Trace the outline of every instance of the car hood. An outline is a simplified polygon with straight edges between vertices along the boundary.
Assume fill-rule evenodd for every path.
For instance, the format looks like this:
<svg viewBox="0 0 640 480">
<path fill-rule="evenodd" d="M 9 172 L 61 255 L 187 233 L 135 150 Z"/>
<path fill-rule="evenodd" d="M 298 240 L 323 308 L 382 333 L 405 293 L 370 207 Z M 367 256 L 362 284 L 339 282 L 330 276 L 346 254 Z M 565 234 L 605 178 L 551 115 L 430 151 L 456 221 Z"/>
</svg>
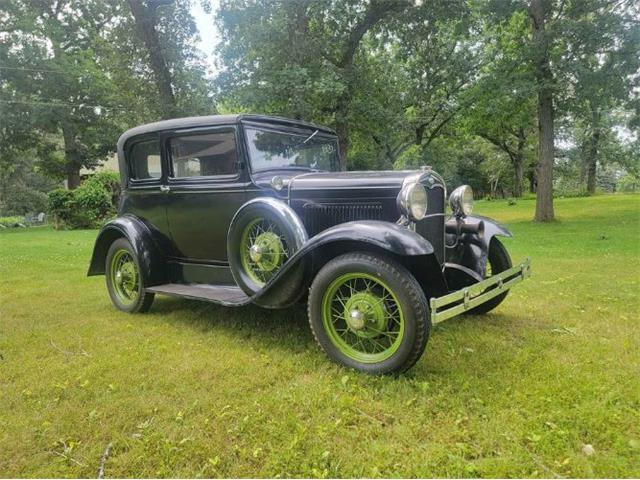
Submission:
<svg viewBox="0 0 640 480">
<path fill-rule="evenodd" d="M 381 189 L 385 190 L 389 189 L 397 193 L 400 189 L 406 177 L 417 172 L 415 171 L 353 171 L 349 172 L 313 172 L 295 176 L 290 179 L 289 186 L 292 194 L 297 191 L 312 190 L 326 190 L 333 189 L 337 190 L 346 189 L 350 190 L 355 189 L 372 189 L 376 190 Z"/>
<path fill-rule="evenodd" d="M 254 181 L 259 187 L 274 191 L 279 198 L 287 198 L 292 201 L 306 199 L 310 201 L 326 201 L 356 199 L 363 201 L 390 198 L 395 199 L 407 178 L 424 174 L 424 170 L 357 171 L 339 172 L 304 172 L 288 170 L 271 170 L 253 174 Z M 276 177 L 280 177 L 283 181 L 284 188 L 276 192 L 271 181 Z M 432 178 L 436 180 L 437 175 Z"/>
</svg>

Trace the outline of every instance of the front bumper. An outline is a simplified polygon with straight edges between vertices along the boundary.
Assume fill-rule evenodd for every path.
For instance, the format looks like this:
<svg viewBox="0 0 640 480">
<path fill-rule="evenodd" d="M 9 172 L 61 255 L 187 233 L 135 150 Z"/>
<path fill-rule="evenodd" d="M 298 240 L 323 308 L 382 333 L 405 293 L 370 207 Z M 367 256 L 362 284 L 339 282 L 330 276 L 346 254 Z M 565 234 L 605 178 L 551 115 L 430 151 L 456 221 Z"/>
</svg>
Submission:
<svg viewBox="0 0 640 480">
<path fill-rule="evenodd" d="M 527 258 L 519 264 L 507 270 L 475 284 L 443 296 L 430 299 L 431 321 L 433 325 L 468 311 L 507 291 L 514 285 L 531 276 L 531 260 Z"/>
</svg>

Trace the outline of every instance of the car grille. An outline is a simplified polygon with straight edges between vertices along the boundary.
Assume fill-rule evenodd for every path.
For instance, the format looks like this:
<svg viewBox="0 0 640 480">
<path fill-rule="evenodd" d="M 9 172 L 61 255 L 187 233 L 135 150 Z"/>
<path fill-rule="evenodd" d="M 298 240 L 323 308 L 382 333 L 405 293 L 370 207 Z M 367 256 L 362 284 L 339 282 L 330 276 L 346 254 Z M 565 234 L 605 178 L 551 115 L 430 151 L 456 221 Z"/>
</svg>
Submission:
<svg viewBox="0 0 640 480">
<path fill-rule="evenodd" d="M 343 204 L 313 204 L 309 203 L 304 205 L 303 209 L 304 213 L 303 220 L 309 236 L 315 235 L 326 229 L 344 222 L 363 220 L 382 220 L 383 206 L 379 203 Z"/>
<path fill-rule="evenodd" d="M 445 195 L 444 188 L 438 184 L 430 188 L 427 188 L 427 195 L 428 203 L 427 218 L 416 223 L 416 231 L 433 245 L 435 254 L 441 265 L 444 261 L 445 256 L 444 229 Z M 433 214 L 437 215 L 428 216 Z"/>
</svg>

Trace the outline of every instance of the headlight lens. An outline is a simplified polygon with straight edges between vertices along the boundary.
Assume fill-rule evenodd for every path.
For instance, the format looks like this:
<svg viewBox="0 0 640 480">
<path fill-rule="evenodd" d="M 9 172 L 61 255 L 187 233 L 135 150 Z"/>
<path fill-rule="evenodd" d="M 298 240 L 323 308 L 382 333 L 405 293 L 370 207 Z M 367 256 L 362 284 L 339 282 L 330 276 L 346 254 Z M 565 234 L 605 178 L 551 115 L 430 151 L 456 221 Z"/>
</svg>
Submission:
<svg viewBox="0 0 640 480">
<path fill-rule="evenodd" d="M 419 221 L 425 217 L 427 210 L 427 192 L 423 185 L 419 183 L 410 183 L 402 188 L 398 198 L 399 202 L 399 206 L 403 214 L 410 218 L 413 221 Z"/>
<path fill-rule="evenodd" d="M 468 185 L 464 185 L 457 188 L 451 193 L 449 201 L 451 208 L 455 215 L 470 215 L 473 210 L 473 193 L 472 188 Z"/>
</svg>

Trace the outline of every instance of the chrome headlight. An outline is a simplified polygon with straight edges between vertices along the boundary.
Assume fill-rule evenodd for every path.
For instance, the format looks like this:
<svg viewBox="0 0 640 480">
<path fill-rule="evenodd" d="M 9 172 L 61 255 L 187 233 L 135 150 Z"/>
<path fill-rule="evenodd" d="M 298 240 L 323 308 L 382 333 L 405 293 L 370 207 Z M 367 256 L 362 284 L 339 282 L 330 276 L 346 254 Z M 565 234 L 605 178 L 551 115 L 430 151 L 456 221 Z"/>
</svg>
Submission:
<svg viewBox="0 0 640 480">
<path fill-rule="evenodd" d="M 398 197 L 398 206 L 403 215 L 407 216 L 411 221 L 419 221 L 425 217 L 427 210 L 427 192 L 423 185 L 417 182 L 413 182 L 403 186 Z"/>
<path fill-rule="evenodd" d="M 460 215 L 464 216 L 472 214 L 473 209 L 473 193 L 472 188 L 468 185 L 462 185 L 454 190 L 449 197 L 449 203 L 454 215 L 460 216 Z"/>
</svg>

